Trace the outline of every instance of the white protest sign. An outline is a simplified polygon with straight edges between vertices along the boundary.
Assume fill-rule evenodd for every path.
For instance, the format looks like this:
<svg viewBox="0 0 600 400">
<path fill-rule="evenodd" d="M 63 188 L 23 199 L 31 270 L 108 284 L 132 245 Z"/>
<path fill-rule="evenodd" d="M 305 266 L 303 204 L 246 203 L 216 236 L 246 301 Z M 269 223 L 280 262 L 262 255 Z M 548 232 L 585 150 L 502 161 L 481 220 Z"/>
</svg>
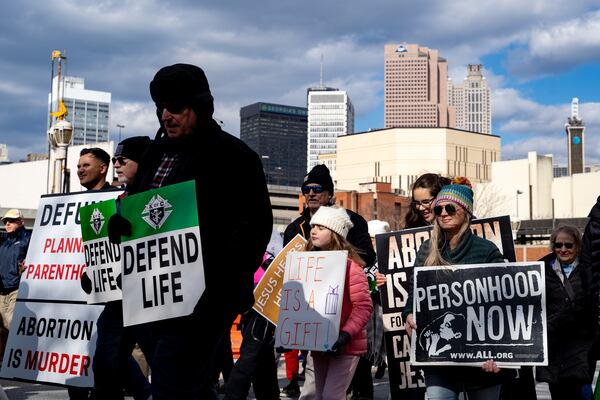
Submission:
<svg viewBox="0 0 600 400">
<path fill-rule="evenodd" d="M 86 273 L 92 282 L 92 290 L 88 297 L 88 304 L 103 303 L 122 299 L 122 293 L 117 284 L 117 278 L 121 271 L 121 246 L 110 242 L 108 236 L 108 221 L 116 212 L 116 201 L 108 200 L 80 208 L 81 231 L 83 240 L 85 259 L 87 269 Z"/>
<path fill-rule="evenodd" d="M 96 322 L 103 307 L 80 304 L 63 304 L 17 301 L 14 312 L 13 321 L 2 365 L 1 377 L 11 379 L 15 378 L 83 387 L 93 387 L 92 361 L 96 345 Z"/>
<path fill-rule="evenodd" d="M 19 289 L 18 299 L 31 299 L 87 302 L 87 294 L 81 289 L 80 280 L 81 275 L 85 269 L 84 247 L 82 241 L 78 209 L 86 205 L 110 199 L 115 199 L 122 191 L 89 191 L 85 192 L 46 196 L 41 197 L 25 262 L 26 267 L 21 277 L 21 283 L 26 282 L 28 289 L 27 297 L 23 296 Z"/>
<path fill-rule="evenodd" d="M 123 198 L 121 202 L 121 214 L 132 223 L 132 236 L 123 236 L 121 257 L 122 267 L 123 308 L 124 325 L 127 326 L 188 315 L 192 313 L 205 288 L 204 270 L 195 194 L 195 182 L 190 181 L 151 190 Z"/>
<path fill-rule="evenodd" d="M 347 251 L 315 251 L 313 252 L 291 252 L 287 254 L 283 288 L 281 293 L 280 310 L 275 336 L 275 346 L 293 349 L 324 351 L 330 350 L 338 337 L 339 333 L 348 255 Z"/>
</svg>

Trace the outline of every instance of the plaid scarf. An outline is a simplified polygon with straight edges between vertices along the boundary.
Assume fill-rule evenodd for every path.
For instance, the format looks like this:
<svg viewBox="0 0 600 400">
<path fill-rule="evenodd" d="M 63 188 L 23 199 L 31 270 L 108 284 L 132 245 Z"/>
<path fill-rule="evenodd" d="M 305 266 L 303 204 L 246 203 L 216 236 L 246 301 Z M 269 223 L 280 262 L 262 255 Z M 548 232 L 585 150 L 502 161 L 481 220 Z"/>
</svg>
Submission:
<svg viewBox="0 0 600 400">
<path fill-rule="evenodd" d="M 163 154 L 161 161 L 161 163 L 158 168 L 152 181 L 151 188 L 157 188 L 162 186 L 165 179 L 170 175 L 178 161 L 178 156 L 175 154 L 172 155 L 168 154 Z"/>
</svg>

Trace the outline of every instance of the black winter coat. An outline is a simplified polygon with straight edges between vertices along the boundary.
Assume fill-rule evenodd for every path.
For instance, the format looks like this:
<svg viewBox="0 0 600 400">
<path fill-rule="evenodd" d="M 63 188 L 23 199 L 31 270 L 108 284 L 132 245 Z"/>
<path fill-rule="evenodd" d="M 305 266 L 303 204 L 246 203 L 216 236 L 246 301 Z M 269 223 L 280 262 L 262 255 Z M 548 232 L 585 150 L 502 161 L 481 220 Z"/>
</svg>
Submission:
<svg viewBox="0 0 600 400">
<path fill-rule="evenodd" d="M 597 296 L 592 288 L 592 272 L 590 267 L 580 262 L 573 270 L 569 276 L 568 281 L 572 288 L 574 296 L 570 298 L 564 285 L 551 266 L 556 258 L 555 254 L 549 254 L 540 260 L 545 262 L 546 308 L 547 321 L 549 366 L 536 368 L 536 376 L 538 381 L 551 383 L 572 382 L 590 383 L 592 377 L 589 376 L 588 355 L 597 333 L 597 326 L 595 318 L 596 302 Z"/>
<path fill-rule="evenodd" d="M 349 231 L 347 237 L 348 242 L 357 248 L 362 259 L 365 263 L 365 267 L 369 267 L 375 264 L 376 260 L 376 256 L 368 230 L 368 225 L 365 219 L 357 213 L 346 209 L 351 221 L 354 226 Z M 285 231 L 283 240 L 285 245 L 291 241 L 297 234 L 301 234 L 305 239 L 309 240 L 311 227 L 310 226 L 310 209 L 307 207 L 296 220 L 289 224 Z"/>
<path fill-rule="evenodd" d="M 272 232 L 272 214 L 269 196 L 260 159 L 257 154 L 239 139 L 223 131 L 214 120 L 200 124 L 201 128 L 184 138 L 176 141 L 169 139 L 166 135 L 159 133 L 139 163 L 137 176 L 128 193 L 133 194 L 150 189 L 155 174 L 165 153 L 178 155 L 179 159 L 174 169 L 164 181 L 164 186 L 194 179 L 196 186 L 196 194 L 206 285 L 206 289 L 196 308 L 213 307 L 229 312 L 239 313 L 250 309 L 253 304 L 253 274 L 260 264 Z"/>
</svg>

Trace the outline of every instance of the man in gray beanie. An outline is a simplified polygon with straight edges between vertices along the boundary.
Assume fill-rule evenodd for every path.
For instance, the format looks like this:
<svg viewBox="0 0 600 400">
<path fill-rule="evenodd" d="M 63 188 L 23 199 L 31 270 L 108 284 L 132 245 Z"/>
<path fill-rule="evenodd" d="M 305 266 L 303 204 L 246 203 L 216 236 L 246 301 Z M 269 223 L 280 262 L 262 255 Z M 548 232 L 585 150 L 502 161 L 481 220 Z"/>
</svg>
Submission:
<svg viewBox="0 0 600 400">
<path fill-rule="evenodd" d="M 211 396 L 203 390 L 209 388 L 211 362 L 220 339 L 230 328 L 235 316 L 250 309 L 253 304 L 253 274 L 260 264 L 272 231 L 272 212 L 261 161 L 258 155 L 239 139 L 223 131 L 213 118 L 213 99 L 204 71 L 196 65 L 176 64 L 159 69 L 150 85 L 150 93 L 155 104 L 160 125 L 157 135 L 139 163 L 137 177 L 129 189 L 130 194 L 194 179 L 195 183 L 205 274 L 206 288 L 193 313 L 188 316 L 153 323 L 157 341 L 152 372 L 153 399 L 203 399 Z M 239 193 L 245 194 L 243 208 L 239 202 Z"/>
</svg>

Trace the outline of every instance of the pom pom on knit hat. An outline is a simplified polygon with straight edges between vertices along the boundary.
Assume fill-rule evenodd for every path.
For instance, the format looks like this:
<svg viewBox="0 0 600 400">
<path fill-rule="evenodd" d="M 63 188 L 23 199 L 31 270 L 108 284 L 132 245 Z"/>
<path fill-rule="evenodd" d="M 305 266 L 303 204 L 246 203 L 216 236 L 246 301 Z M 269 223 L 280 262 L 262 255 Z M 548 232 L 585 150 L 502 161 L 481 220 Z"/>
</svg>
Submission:
<svg viewBox="0 0 600 400">
<path fill-rule="evenodd" d="M 343 208 L 332 206 L 321 206 L 312 217 L 310 223 L 311 226 L 316 225 L 321 225 L 337 233 L 345 239 L 350 229 L 354 226 L 349 217 L 345 209 Z"/>
<path fill-rule="evenodd" d="M 469 180 L 463 177 L 465 184 L 454 183 L 442 187 L 435 200 L 435 206 L 444 201 L 448 201 L 458 205 L 464 209 L 473 218 L 473 192 Z M 455 182 L 457 178 L 452 181 Z"/>
</svg>

